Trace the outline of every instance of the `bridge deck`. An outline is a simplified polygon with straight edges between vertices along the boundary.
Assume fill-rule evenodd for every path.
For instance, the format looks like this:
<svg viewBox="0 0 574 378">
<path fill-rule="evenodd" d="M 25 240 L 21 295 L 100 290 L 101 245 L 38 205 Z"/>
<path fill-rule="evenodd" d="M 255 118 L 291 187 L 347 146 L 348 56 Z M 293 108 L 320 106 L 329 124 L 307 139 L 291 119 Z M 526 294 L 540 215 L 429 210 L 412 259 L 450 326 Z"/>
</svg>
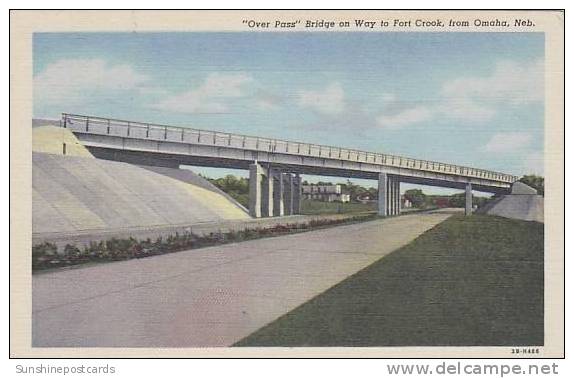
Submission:
<svg viewBox="0 0 574 378">
<path fill-rule="evenodd" d="M 356 169 L 356 167 L 374 167 L 379 171 L 382 167 L 393 169 L 400 174 L 407 172 L 415 172 L 415 177 L 420 177 L 426 173 L 437 174 L 446 181 L 455 176 L 458 184 L 464 178 L 481 185 L 507 188 L 518 179 L 516 176 L 488 170 L 432 161 L 387 154 L 370 152 L 353 149 L 314 144 L 211 131 L 192 128 L 163 125 L 64 113 L 62 117 L 62 125 L 81 135 L 106 136 L 120 138 L 131 141 L 163 142 L 193 146 L 207 146 L 222 149 L 259 152 L 269 155 L 295 156 L 304 159 L 323 159 L 323 161 L 336 161 L 341 163 L 338 167 L 345 169 Z M 134 142 L 127 148 L 123 145 L 123 149 L 134 151 L 140 150 Z M 105 143 L 101 145 L 95 147 L 106 147 Z M 246 155 L 242 155 L 239 159 L 244 159 Z M 248 154 L 248 159 L 255 155 Z M 108 148 L 116 148 L 112 145 Z"/>
</svg>

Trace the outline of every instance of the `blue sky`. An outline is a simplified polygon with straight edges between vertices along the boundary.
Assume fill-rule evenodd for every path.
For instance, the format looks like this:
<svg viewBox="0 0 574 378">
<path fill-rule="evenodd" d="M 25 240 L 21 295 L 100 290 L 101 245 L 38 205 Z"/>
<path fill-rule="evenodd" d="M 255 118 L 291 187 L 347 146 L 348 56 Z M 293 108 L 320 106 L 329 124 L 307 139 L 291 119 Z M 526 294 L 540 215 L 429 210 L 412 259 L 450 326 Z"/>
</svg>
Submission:
<svg viewBox="0 0 574 378">
<path fill-rule="evenodd" d="M 58 118 L 61 112 L 87 114 L 217 130 L 349 147 L 486 168 L 514 174 L 543 173 L 544 87 L 544 33 L 344 33 L 332 32 L 274 33 L 40 33 L 34 35 L 34 118 Z"/>
</svg>

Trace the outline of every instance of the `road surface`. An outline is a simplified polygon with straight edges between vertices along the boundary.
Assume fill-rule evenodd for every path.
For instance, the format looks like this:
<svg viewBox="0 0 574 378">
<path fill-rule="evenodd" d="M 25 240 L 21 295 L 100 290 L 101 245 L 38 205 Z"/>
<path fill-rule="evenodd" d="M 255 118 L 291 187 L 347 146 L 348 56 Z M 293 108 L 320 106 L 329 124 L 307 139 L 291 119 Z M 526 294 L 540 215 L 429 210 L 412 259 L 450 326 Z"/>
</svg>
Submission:
<svg viewBox="0 0 574 378">
<path fill-rule="evenodd" d="M 285 236 L 261 239 L 140 259 L 33 275 L 32 343 L 34 347 L 216 347 L 229 346 L 391 252 L 415 239 L 420 234 L 448 218 L 453 212 L 444 211 L 390 218 Z"/>
</svg>

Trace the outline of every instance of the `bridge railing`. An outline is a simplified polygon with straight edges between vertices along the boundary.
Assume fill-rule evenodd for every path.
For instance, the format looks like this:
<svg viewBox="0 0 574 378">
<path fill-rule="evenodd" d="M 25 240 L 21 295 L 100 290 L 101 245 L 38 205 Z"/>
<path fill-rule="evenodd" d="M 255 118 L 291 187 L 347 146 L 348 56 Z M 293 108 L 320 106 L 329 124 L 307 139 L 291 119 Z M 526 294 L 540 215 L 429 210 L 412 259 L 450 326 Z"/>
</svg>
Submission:
<svg viewBox="0 0 574 378">
<path fill-rule="evenodd" d="M 408 168 L 428 171 L 438 173 L 452 174 L 511 183 L 519 179 L 512 175 L 486 170 L 426 160 L 409 158 L 401 156 L 369 152 L 352 149 L 274 139 L 181 127 L 146 123 L 64 113 L 62 117 L 62 126 L 77 132 L 117 136 L 142 139 L 239 148 L 252 150 L 309 156 L 345 160 L 356 162 L 377 164 L 402 168 Z"/>
</svg>

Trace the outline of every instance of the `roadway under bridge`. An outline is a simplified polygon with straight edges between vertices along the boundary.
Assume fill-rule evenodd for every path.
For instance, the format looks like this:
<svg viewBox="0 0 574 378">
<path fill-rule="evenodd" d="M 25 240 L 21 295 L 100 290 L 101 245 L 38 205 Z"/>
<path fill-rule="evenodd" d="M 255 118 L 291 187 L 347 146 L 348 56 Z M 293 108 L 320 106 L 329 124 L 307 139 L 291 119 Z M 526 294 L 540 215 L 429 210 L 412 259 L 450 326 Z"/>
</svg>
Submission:
<svg viewBox="0 0 574 378">
<path fill-rule="evenodd" d="M 120 161 L 141 165 L 160 166 L 175 168 L 185 165 L 241 169 L 248 169 L 250 173 L 250 215 L 255 217 L 299 214 L 301 195 L 301 174 L 306 174 L 378 180 L 379 197 L 378 204 L 379 214 L 383 216 L 395 215 L 400 212 L 400 182 L 451 188 L 463 189 L 466 193 L 466 215 L 472 212 L 472 189 L 493 193 L 510 193 L 512 184 L 518 180 L 516 176 L 482 169 L 386 154 L 369 152 L 345 148 L 196 129 L 64 113 L 61 120 L 62 127 L 69 128 L 83 145 L 97 158 Z M 65 155 L 66 144 L 62 146 Z"/>
</svg>

